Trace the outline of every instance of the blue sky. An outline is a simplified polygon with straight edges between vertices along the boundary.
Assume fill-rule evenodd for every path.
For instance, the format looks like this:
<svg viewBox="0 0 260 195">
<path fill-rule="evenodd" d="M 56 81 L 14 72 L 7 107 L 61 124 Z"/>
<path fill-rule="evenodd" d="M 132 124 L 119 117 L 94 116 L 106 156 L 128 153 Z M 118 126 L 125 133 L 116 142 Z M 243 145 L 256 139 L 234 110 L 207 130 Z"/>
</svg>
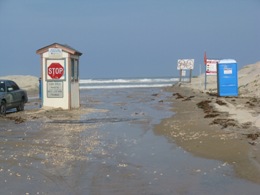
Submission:
<svg viewBox="0 0 260 195">
<path fill-rule="evenodd" d="M 192 75 L 200 74 L 200 64 L 203 69 L 203 55 L 206 50 L 208 58 L 215 58 L 219 59 L 230 58 L 237 60 L 239 68 L 245 65 L 260 61 L 260 0 L 254 0 L 120 0 L 10 0 L 0 0 L 0 54 L 1 58 L 0 67 L 0 76 L 18 74 L 40 76 L 40 56 L 36 54 L 36 50 L 55 42 L 69 45 L 83 53 L 80 59 L 80 78 L 154 77 L 159 76 L 178 76 L 177 65 L 177 59 L 190 58 L 195 59 L 195 68 Z"/>
</svg>

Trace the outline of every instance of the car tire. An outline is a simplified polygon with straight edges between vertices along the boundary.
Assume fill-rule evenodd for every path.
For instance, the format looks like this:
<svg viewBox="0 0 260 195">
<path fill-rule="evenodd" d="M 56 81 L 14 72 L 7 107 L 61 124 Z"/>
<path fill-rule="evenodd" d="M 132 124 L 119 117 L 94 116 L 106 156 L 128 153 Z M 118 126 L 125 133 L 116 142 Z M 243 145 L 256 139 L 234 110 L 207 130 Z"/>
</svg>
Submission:
<svg viewBox="0 0 260 195">
<path fill-rule="evenodd" d="M 25 104 L 23 99 L 20 103 L 20 105 L 16 108 L 18 112 L 20 111 L 24 111 L 24 106 Z"/>
<path fill-rule="evenodd" d="M 0 115 L 5 116 L 6 114 L 6 103 L 4 102 L 2 102 L 0 106 Z"/>
</svg>

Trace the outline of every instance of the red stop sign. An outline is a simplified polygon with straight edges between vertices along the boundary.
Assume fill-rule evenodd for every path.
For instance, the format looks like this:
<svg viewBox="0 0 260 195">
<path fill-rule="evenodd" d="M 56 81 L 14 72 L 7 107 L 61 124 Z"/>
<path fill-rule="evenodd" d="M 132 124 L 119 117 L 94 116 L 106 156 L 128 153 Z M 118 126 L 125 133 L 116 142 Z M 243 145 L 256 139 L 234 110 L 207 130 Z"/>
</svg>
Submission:
<svg viewBox="0 0 260 195">
<path fill-rule="evenodd" d="M 63 76 L 64 72 L 64 70 L 63 66 L 60 65 L 62 64 L 56 63 L 52 63 L 48 68 L 48 75 L 53 79 L 59 79 Z"/>
</svg>

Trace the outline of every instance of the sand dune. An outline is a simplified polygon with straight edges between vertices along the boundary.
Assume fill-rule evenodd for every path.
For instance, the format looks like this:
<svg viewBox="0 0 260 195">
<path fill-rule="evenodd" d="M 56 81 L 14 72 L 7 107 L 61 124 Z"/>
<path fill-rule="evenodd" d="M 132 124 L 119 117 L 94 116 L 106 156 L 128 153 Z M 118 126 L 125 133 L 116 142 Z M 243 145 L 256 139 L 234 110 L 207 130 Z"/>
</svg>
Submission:
<svg viewBox="0 0 260 195">
<path fill-rule="evenodd" d="M 6 79 L 15 81 L 18 84 L 20 88 L 25 89 L 29 94 L 33 93 L 37 93 L 39 89 L 39 81 L 37 77 L 29 75 L 9 75 L 11 76 L 6 76 L 0 77 L 0 79 Z"/>
<path fill-rule="evenodd" d="M 238 80 L 239 96 L 244 97 L 260 97 L 260 62 L 257 62 L 257 63 L 244 66 L 243 68 L 238 71 Z M 207 76 L 207 80 L 206 89 L 205 88 L 205 75 L 203 74 L 196 78 L 192 78 L 192 82 L 184 85 L 192 88 L 201 90 L 202 91 L 211 91 L 216 92 L 217 90 L 217 77 L 215 76 Z"/>
<path fill-rule="evenodd" d="M 239 91 L 242 96 L 256 97 L 260 97 L 260 62 L 257 62 L 257 63 L 245 66 L 239 72 L 238 78 L 239 82 Z"/>
<path fill-rule="evenodd" d="M 256 62 L 258 63 L 248 65 L 244 67 L 238 71 L 238 80 L 239 98 L 247 98 L 248 100 L 252 99 L 252 101 L 257 102 L 257 99 L 260 98 L 260 62 Z M 215 106 L 220 112 L 229 112 L 229 118 L 235 119 L 241 123 L 245 121 L 252 123 L 252 125 L 260 129 L 260 117 L 257 105 L 249 107 L 241 103 L 239 104 L 229 103 L 224 99 L 223 99 L 227 104 L 227 106 L 218 106 L 216 103 Z M 204 83 L 205 79 L 204 74 L 192 79 L 191 83 L 183 83 L 182 86 L 187 87 L 198 90 L 202 92 L 217 92 L 217 80 L 216 76 L 208 76 L 207 81 L 206 90 Z M 255 101 L 251 98 L 256 98 Z"/>
</svg>

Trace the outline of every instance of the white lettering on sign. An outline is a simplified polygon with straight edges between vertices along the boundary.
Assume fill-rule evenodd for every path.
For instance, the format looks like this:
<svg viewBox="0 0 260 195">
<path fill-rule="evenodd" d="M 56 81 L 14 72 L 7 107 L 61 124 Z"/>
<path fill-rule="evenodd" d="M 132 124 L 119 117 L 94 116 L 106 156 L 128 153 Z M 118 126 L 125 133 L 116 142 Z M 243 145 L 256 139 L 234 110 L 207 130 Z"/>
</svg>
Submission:
<svg viewBox="0 0 260 195">
<path fill-rule="evenodd" d="M 63 72 L 63 68 L 49 68 L 49 72 L 48 73 L 49 75 L 53 75 L 53 76 L 58 74 L 62 74 Z"/>
<path fill-rule="evenodd" d="M 54 62 L 50 64 L 48 68 L 48 73 L 49 77 L 51 77 L 53 79 L 59 79 L 63 76 L 64 72 L 64 68 L 61 64 L 57 62 Z"/>
</svg>

